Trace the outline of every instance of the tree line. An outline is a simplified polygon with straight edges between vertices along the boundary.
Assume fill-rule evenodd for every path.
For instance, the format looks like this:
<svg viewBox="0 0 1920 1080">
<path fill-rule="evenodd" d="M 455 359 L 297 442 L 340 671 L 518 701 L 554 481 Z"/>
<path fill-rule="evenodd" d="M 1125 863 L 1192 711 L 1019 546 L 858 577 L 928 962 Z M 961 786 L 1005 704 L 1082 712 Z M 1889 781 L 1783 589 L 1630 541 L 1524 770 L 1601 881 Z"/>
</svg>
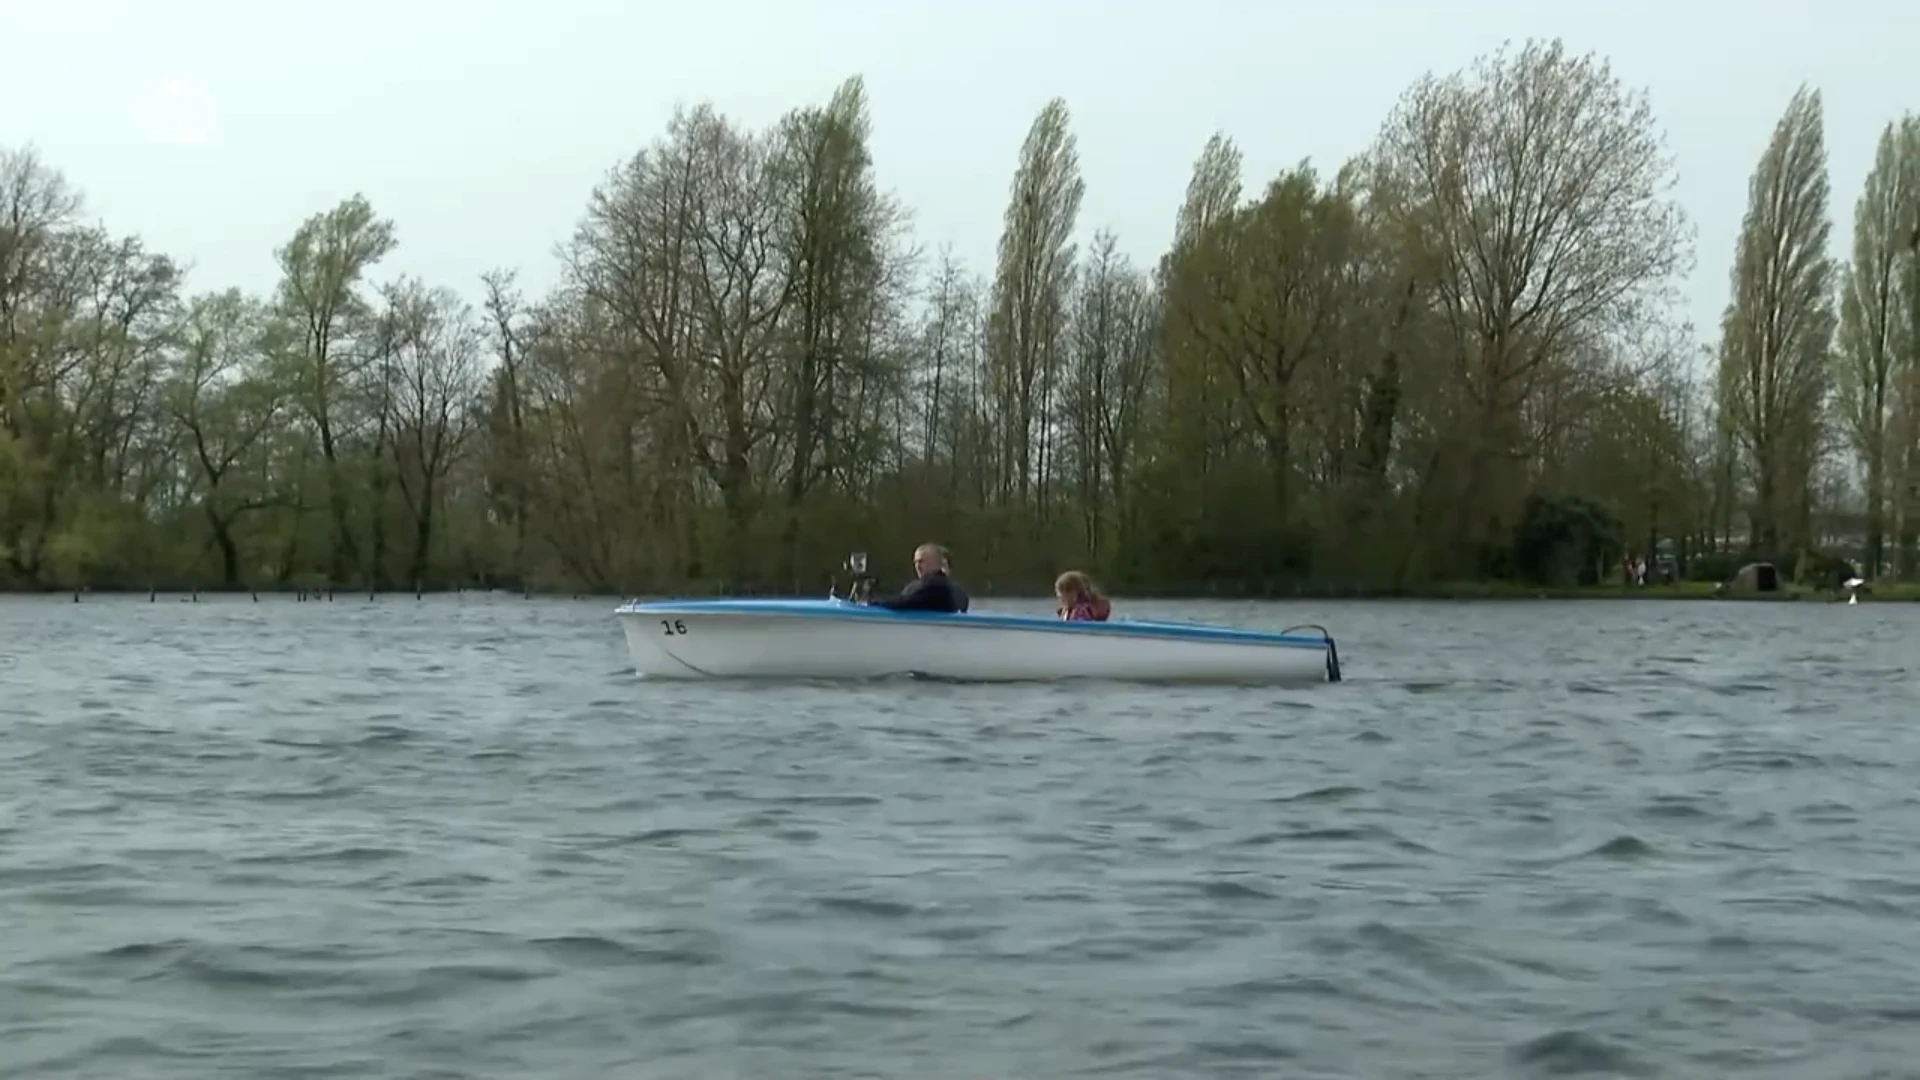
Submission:
<svg viewBox="0 0 1920 1080">
<path fill-rule="evenodd" d="M 561 249 L 558 284 L 529 298 L 509 270 L 484 274 L 472 299 L 443 284 L 378 275 L 401 233 L 360 195 L 306 219 L 276 253 L 281 277 L 272 293 L 189 292 L 179 262 L 84 218 L 81 195 L 31 149 L 0 150 L 0 584 L 12 587 L 493 587 L 606 591 L 818 591 L 849 549 L 899 553 L 938 537 L 974 589 L 1033 588 L 1071 565 L 1137 591 L 1397 590 L 1462 579 L 1594 580 L 1624 553 L 1674 550 L 1684 563 L 1806 558 L 1856 532 L 1862 566 L 1913 577 L 1920 521 L 1920 117 L 1888 123 L 1855 213 L 1853 252 L 1834 255 L 1820 93 L 1794 95 L 1757 161 L 1718 337 L 1709 344 L 1677 314 L 1678 283 L 1693 268 L 1692 226 L 1671 193 L 1676 170 L 1646 95 L 1557 41 L 1504 48 L 1409 86 L 1367 150 L 1325 174 L 1306 161 L 1250 188 L 1235 142 L 1216 134 L 1200 150 L 1169 247 L 1151 266 L 1133 263 L 1105 228 L 1085 236 L 1078 148 L 1064 101 L 1042 108 L 1017 154 L 995 266 L 981 271 L 913 242 L 910 213 L 875 174 L 863 81 L 753 131 L 705 105 L 678 110 L 663 134 L 608 171 Z"/>
</svg>

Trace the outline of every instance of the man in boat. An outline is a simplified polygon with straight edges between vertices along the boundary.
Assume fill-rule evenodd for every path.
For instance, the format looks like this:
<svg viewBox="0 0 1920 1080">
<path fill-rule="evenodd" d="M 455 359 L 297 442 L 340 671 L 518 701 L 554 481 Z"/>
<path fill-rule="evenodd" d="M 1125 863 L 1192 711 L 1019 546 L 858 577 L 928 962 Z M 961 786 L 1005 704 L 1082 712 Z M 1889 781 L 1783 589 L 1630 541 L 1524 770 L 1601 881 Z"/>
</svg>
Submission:
<svg viewBox="0 0 1920 1080">
<path fill-rule="evenodd" d="M 969 599 L 964 590 L 949 578 L 950 554 L 942 545 L 930 542 L 920 545 L 913 553 L 913 563 L 916 579 L 905 587 L 898 595 L 869 601 L 873 605 L 893 610 L 962 613 L 969 611 Z"/>
</svg>

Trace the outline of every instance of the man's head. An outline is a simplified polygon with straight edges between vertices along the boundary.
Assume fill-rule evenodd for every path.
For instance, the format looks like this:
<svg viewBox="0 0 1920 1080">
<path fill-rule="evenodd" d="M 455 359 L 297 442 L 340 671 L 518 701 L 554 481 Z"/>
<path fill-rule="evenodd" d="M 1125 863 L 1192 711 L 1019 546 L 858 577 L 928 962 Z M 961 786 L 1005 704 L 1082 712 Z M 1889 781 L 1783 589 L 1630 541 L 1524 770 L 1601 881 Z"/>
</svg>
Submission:
<svg viewBox="0 0 1920 1080">
<path fill-rule="evenodd" d="M 917 576 L 923 577 L 935 571 L 946 572 L 950 566 L 949 551 L 939 544 L 928 541 L 914 550 L 913 561 L 914 569 Z"/>
</svg>

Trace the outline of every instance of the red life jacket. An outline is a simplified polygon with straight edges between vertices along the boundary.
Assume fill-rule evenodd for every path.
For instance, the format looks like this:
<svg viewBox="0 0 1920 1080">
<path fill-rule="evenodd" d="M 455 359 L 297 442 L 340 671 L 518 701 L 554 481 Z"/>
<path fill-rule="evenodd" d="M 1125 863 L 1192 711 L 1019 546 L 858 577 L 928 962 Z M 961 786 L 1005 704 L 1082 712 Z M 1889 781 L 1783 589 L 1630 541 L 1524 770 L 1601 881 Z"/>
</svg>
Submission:
<svg viewBox="0 0 1920 1080">
<path fill-rule="evenodd" d="M 1111 612 L 1111 605 L 1104 597 L 1095 596 L 1075 602 L 1071 608 L 1061 611 L 1062 617 L 1068 621 L 1107 621 Z"/>
</svg>

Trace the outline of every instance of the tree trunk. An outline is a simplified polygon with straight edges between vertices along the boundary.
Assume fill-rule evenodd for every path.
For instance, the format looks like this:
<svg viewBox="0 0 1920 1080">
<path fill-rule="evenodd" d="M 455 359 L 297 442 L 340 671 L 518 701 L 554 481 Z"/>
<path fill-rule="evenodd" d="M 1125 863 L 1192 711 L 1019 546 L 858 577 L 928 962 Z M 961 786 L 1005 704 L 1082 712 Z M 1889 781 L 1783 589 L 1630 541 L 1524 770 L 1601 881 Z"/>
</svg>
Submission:
<svg viewBox="0 0 1920 1080">
<path fill-rule="evenodd" d="M 1878 578 L 1883 564 L 1886 494 L 1884 459 L 1884 429 L 1875 435 L 1869 452 L 1867 484 L 1867 513 L 1865 547 L 1865 576 L 1870 580 Z"/>
<path fill-rule="evenodd" d="M 229 587 L 237 586 L 240 580 L 238 548 L 232 535 L 230 521 L 225 519 L 209 504 L 205 512 L 213 538 L 221 553 L 222 561 L 222 583 Z"/>
<path fill-rule="evenodd" d="M 429 569 L 433 522 L 433 491 L 430 485 L 423 489 L 421 508 L 415 517 L 414 541 L 409 570 L 409 579 L 417 589 L 426 578 Z"/>
</svg>

